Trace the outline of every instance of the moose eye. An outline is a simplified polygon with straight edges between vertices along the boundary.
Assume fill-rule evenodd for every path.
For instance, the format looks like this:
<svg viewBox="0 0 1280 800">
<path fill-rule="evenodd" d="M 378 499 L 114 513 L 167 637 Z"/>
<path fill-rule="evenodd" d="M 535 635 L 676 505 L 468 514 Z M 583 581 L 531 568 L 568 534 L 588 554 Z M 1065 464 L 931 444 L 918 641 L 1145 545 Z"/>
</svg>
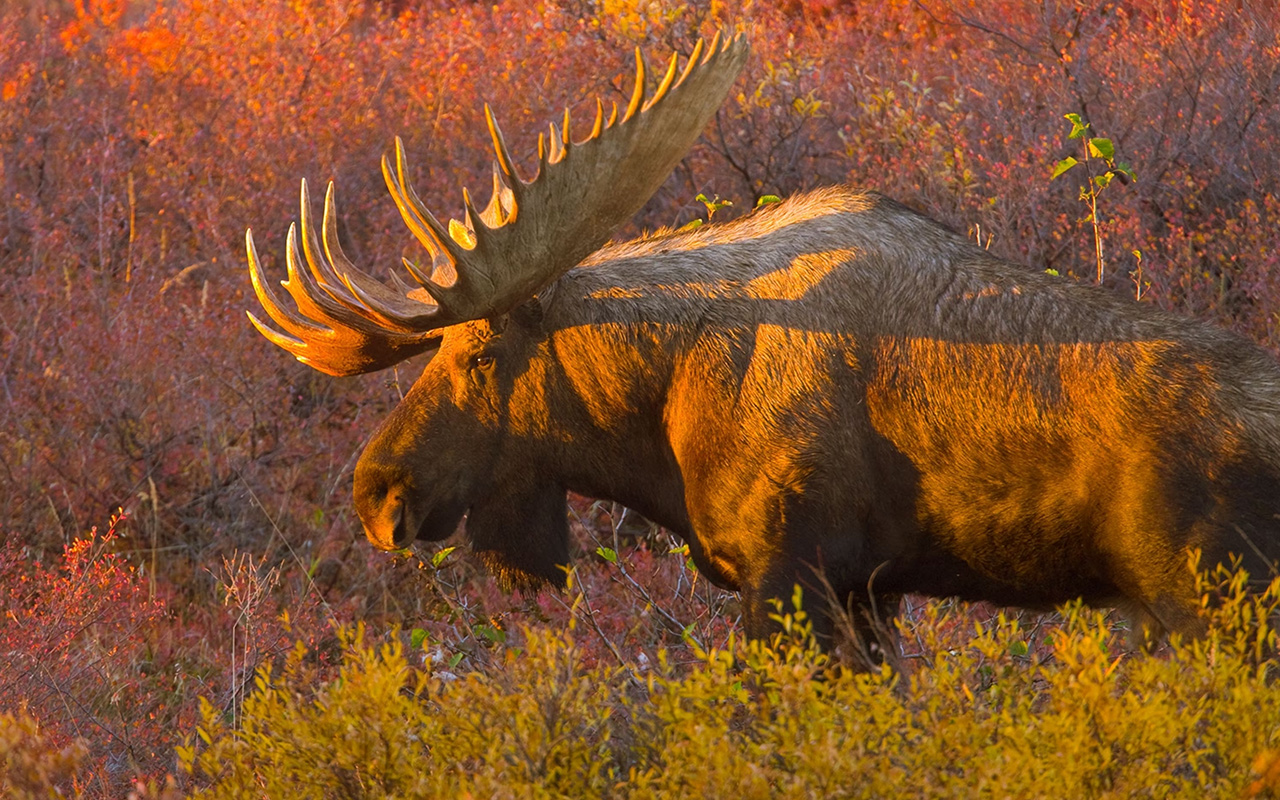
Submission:
<svg viewBox="0 0 1280 800">
<path fill-rule="evenodd" d="M 493 366 L 494 359 L 491 355 L 478 355 L 473 358 L 473 366 L 482 369 L 487 369 Z"/>
</svg>

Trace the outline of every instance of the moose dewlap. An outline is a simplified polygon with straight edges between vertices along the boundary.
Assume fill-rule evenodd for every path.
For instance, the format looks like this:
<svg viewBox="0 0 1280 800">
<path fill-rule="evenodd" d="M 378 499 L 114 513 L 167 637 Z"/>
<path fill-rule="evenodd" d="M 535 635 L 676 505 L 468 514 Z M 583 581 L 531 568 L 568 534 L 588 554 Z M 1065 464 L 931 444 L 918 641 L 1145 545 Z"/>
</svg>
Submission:
<svg viewBox="0 0 1280 800">
<path fill-rule="evenodd" d="M 318 235 L 303 183 L 300 238 L 291 228 L 287 249 L 289 307 L 270 288 L 249 236 L 249 270 L 261 305 L 284 333 L 252 319 L 264 336 L 316 368 L 337 376 L 379 370 L 426 350 L 435 353 L 407 397 L 377 432 L 355 468 L 355 505 L 371 543 L 384 549 L 448 537 L 463 518 L 477 556 L 511 586 L 560 583 L 569 557 L 566 491 L 621 501 L 685 538 L 698 569 L 719 585 L 741 592 L 747 633 L 767 633 L 771 601 L 822 572 L 840 600 L 889 610 L 906 591 L 1040 607 L 1074 599 L 1129 608 L 1153 627 L 1195 633 L 1201 626 L 1188 554 L 1199 549 L 1206 566 L 1238 556 L 1253 576 L 1270 576 L 1280 555 L 1280 365 L 1258 347 L 1232 334 L 992 256 L 950 230 L 874 193 L 835 187 L 800 196 L 729 223 L 605 244 L 659 186 L 704 128 L 745 64 L 748 46 L 741 36 L 696 47 L 681 72 L 676 57 L 650 97 L 641 60 L 630 107 L 607 116 L 600 106 L 588 136 L 574 142 L 568 117 L 540 143 L 538 173 L 521 179 L 491 113 L 487 115 L 496 158 L 493 198 L 482 212 L 465 196 L 465 219 L 442 225 L 407 184 L 403 147 L 382 168 L 392 196 L 430 263 L 404 265 L 413 284 L 385 285 L 346 259 L 337 240 L 332 186 Z"/>
</svg>

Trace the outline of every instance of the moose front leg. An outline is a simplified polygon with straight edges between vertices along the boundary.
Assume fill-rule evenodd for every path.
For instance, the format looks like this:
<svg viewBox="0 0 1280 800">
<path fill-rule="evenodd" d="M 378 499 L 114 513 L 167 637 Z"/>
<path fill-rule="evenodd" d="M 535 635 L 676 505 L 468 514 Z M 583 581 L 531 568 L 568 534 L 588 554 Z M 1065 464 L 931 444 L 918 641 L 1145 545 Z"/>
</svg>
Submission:
<svg viewBox="0 0 1280 800">
<path fill-rule="evenodd" d="M 873 669 L 888 659 L 893 660 L 897 650 L 896 620 L 901 602 L 901 594 L 872 590 L 866 581 L 853 582 L 830 575 L 800 560 L 741 588 L 742 620 L 746 636 L 767 641 L 783 629 L 779 619 L 795 612 L 796 586 L 800 587 L 801 609 L 816 641 L 823 650 L 839 655 L 841 660 L 857 669 Z"/>
<path fill-rule="evenodd" d="M 790 559 L 777 565 L 754 580 L 745 582 L 741 589 L 742 620 L 745 634 L 750 638 L 767 641 L 784 630 L 781 619 L 803 612 L 813 635 L 818 644 L 825 649 L 831 648 L 837 628 L 834 615 L 813 569 L 797 559 Z M 800 599 L 800 608 L 796 607 L 796 599 Z"/>
</svg>

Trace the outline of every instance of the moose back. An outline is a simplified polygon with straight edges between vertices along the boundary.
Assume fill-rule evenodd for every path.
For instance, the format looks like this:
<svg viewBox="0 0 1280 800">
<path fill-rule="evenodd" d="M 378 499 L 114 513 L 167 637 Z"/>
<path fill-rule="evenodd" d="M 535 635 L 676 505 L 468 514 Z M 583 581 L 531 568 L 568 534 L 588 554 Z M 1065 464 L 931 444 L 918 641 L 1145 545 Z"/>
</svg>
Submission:
<svg viewBox="0 0 1280 800">
<path fill-rule="evenodd" d="M 680 72 L 675 56 L 650 95 L 641 60 L 634 95 L 623 114 L 598 107 L 589 135 L 575 142 L 568 117 L 539 141 L 539 172 L 529 181 L 521 177 L 487 108 L 496 161 L 493 198 L 481 212 L 464 193 L 465 218 L 441 224 L 408 186 L 403 148 L 382 163 L 387 186 L 427 258 L 403 265 L 411 280 L 384 284 L 347 260 L 338 243 L 332 185 L 318 233 L 303 182 L 301 240 L 291 228 L 287 250 L 289 306 L 271 290 L 249 235 L 249 268 L 258 297 L 282 333 L 250 316 L 264 336 L 313 366 L 337 376 L 383 369 L 417 353 L 434 352 L 413 389 L 372 438 L 354 472 L 355 505 L 371 543 L 387 550 L 451 536 L 463 518 L 475 554 L 509 586 L 560 584 L 569 554 L 566 491 L 621 501 L 684 538 L 700 571 L 717 584 L 740 592 L 748 635 L 768 633 L 770 602 L 821 572 L 840 602 L 891 609 L 906 591 L 1042 608 L 1078 597 L 1092 604 L 1123 606 L 1149 627 L 1195 634 L 1202 628 L 1189 553 L 1198 549 L 1206 566 L 1238 556 L 1255 577 L 1270 577 L 1280 554 L 1280 368 L 1270 355 L 1236 335 L 995 257 L 938 224 L 877 194 L 837 187 L 799 196 L 729 223 L 605 244 L 659 186 L 707 124 L 746 61 L 746 42 L 719 39 L 696 48 Z"/>
</svg>

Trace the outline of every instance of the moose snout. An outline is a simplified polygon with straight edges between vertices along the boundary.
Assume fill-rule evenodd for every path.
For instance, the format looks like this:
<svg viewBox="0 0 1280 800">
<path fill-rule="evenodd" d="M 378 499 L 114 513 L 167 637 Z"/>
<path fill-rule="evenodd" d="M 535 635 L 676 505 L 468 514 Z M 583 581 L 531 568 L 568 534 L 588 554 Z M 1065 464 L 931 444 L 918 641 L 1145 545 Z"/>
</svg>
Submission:
<svg viewBox="0 0 1280 800">
<path fill-rule="evenodd" d="M 363 461 L 357 465 L 354 477 L 354 493 L 355 507 L 370 543 L 383 550 L 398 550 L 409 546 L 417 536 L 417 526 L 412 523 L 406 499 L 407 493 L 402 481 L 398 481 L 377 465 L 368 464 Z"/>
<path fill-rule="evenodd" d="M 398 492 L 390 492 L 381 504 L 367 513 L 358 507 L 358 512 L 364 527 L 367 538 L 374 546 L 384 550 L 399 550 L 409 546 L 416 539 L 417 526 L 410 523 L 407 506 Z"/>
</svg>

